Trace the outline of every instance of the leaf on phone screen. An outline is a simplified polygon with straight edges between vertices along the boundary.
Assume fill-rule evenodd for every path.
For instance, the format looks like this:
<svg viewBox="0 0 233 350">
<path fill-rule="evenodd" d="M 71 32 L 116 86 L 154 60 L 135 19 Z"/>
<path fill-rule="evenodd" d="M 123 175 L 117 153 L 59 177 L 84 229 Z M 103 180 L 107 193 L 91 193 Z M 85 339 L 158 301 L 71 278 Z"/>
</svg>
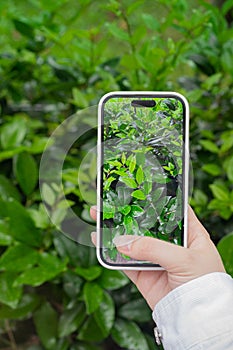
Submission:
<svg viewBox="0 0 233 350">
<path fill-rule="evenodd" d="M 132 197 L 142 200 L 145 200 L 146 198 L 146 196 L 142 190 L 137 190 L 133 191 L 131 195 L 132 195 Z"/>
<path fill-rule="evenodd" d="M 144 174 L 141 166 L 137 169 L 136 176 L 136 180 L 139 185 L 144 181 Z"/>
<path fill-rule="evenodd" d="M 128 177 L 120 177 L 120 179 L 118 179 L 127 185 L 127 186 L 134 189 L 137 188 L 137 184 L 134 179 L 132 179 Z"/>
</svg>

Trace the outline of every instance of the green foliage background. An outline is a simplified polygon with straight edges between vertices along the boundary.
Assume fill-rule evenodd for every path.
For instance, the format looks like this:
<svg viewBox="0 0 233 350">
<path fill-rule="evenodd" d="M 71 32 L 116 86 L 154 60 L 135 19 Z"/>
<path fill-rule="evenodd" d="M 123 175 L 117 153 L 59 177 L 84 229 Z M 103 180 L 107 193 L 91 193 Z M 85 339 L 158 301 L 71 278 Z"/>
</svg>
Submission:
<svg viewBox="0 0 233 350">
<path fill-rule="evenodd" d="M 188 98 L 191 108 L 190 147 L 194 176 L 194 189 L 191 202 L 196 212 L 210 232 L 222 255 L 227 271 L 233 275 L 232 253 L 233 179 L 233 98 L 232 93 L 233 59 L 232 0 L 212 4 L 208 1 L 164 0 L 112 1 L 35 0 L 21 1 L 8 0 L 0 2 L 1 24 L 0 51 L 0 210 L 0 327 L 0 349 L 51 350 L 79 350 L 114 349 L 145 350 L 156 348 L 152 334 L 153 324 L 150 311 L 136 289 L 121 273 L 105 270 L 97 264 L 94 249 L 83 246 L 78 246 L 59 233 L 56 227 L 49 221 L 42 204 L 38 184 L 38 167 L 44 147 L 53 130 L 65 119 L 79 109 L 97 104 L 100 97 L 106 92 L 114 90 L 172 90 L 180 92 Z M 63 185 L 69 203 L 77 214 L 89 222 L 88 207 L 77 186 L 77 177 L 81 158 L 96 141 L 95 135 L 83 139 L 73 147 L 64 165 Z M 53 206 L 56 188 L 48 186 L 43 189 L 47 205 Z M 66 212 L 66 207 L 55 208 L 54 215 L 59 225 Z M 84 172 L 92 180 L 95 158 Z"/>
</svg>

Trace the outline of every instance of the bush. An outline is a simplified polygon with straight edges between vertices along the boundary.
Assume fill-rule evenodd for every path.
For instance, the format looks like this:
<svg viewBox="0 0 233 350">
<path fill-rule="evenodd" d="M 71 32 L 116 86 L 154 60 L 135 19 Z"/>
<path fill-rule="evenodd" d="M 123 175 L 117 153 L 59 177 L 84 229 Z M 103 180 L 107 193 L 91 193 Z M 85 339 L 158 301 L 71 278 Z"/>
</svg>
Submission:
<svg viewBox="0 0 233 350">
<path fill-rule="evenodd" d="M 190 146 L 194 177 L 194 188 L 191 204 L 212 235 L 213 240 L 218 245 L 228 272 L 233 274 L 232 253 L 233 146 L 232 117 L 233 108 L 232 89 L 233 68 L 232 64 L 233 44 L 231 24 L 232 16 L 232 0 L 225 1 L 221 7 L 202 0 L 197 2 L 179 1 L 140 1 L 113 0 L 105 3 L 87 0 L 76 2 L 72 0 L 46 1 L 38 0 L 17 4 L 12 0 L 1 2 L 2 26 L 0 64 L 0 104 L 1 108 L 0 153 L 0 243 L 1 247 L 0 270 L 0 298 L 1 348 L 21 348 L 31 350 L 119 349 L 140 350 L 155 349 L 152 333 L 153 324 L 150 311 L 138 292 L 125 276 L 119 272 L 105 270 L 97 264 L 94 248 L 77 244 L 60 233 L 55 225 L 50 222 L 42 202 L 38 181 L 40 159 L 48 139 L 57 126 L 69 116 L 82 108 L 97 104 L 100 97 L 106 92 L 114 90 L 174 90 L 182 93 L 188 98 L 191 108 L 191 121 Z M 75 142 L 64 162 L 63 175 L 63 187 L 68 203 L 76 214 L 89 224 L 95 226 L 88 214 L 89 204 L 96 200 L 92 194 L 87 204 L 76 184 L 79 172 L 88 184 L 94 184 L 95 154 L 87 163 L 87 169 L 80 168 L 81 160 L 96 143 L 95 132 L 90 132 Z M 42 194 L 48 208 L 52 208 L 55 222 L 61 226 L 68 209 L 66 205 L 56 206 L 56 197 L 61 189 L 50 182 L 42 186 Z M 92 119 L 89 124 L 94 127 L 96 122 Z M 79 127 L 85 126 L 85 121 L 80 121 Z"/>
</svg>

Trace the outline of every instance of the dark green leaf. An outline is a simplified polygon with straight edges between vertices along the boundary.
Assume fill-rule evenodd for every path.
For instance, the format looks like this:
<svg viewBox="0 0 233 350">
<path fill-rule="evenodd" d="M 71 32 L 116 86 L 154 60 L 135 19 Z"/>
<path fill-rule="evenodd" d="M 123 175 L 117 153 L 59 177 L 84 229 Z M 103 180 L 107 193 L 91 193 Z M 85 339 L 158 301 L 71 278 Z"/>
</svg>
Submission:
<svg viewBox="0 0 233 350">
<path fill-rule="evenodd" d="M 52 279 L 58 275 L 66 270 L 67 259 L 66 261 L 62 261 L 55 256 L 44 252 L 40 253 L 38 261 L 38 266 L 34 267 L 29 270 L 24 271 L 23 273 L 16 278 L 14 282 L 14 286 L 18 286 L 24 284 L 33 286 L 37 286 L 42 284 L 47 281 Z"/>
<path fill-rule="evenodd" d="M 76 331 L 80 326 L 83 322 L 86 317 L 85 307 L 83 303 L 79 303 L 70 309 L 65 310 L 61 316 L 59 320 L 58 329 L 58 333 L 59 337 L 65 337 Z"/>
<path fill-rule="evenodd" d="M 3 217 L 7 218 L 9 225 L 9 234 L 16 240 L 20 242 L 26 243 L 28 245 L 37 246 L 41 246 L 42 238 L 40 231 L 36 228 L 34 223 L 27 211 L 21 204 L 13 200 L 7 201 L 0 201 L 0 212 Z"/>
<path fill-rule="evenodd" d="M 109 290 L 114 290 L 123 287 L 129 283 L 129 279 L 120 271 L 114 271 L 116 270 L 111 271 L 111 270 L 104 269 L 101 276 L 100 276 L 98 280 L 98 284 L 102 287 Z"/>
<path fill-rule="evenodd" d="M 55 350 L 56 348 L 58 321 L 58 316 L 56 312 L 51 306 L 48 302 L 46 302 L 42 304 L 42 306 L 34 313 L 34 317 L 33 317 L 37 333 L 38 334 L 41 341 L 46 350 Z"/>
<path fill-rule="evenodd" d="M 77 267 L 76 267 L 75 271 L 78 275 L 82 277 L 88 281 L 91 281 L 95 279 L 100 276 L 101 272 L 102 272 L 102 268 L 99 266 L 91 266 L 87 268 L 83 268 L 79 266 Z"/>
<path fill-rule="evenodd" d="M 37 263 L 39 256 L 39 252 L 34 249 L 24 244 L 17 244 L 17 245 L 9 247 L 0 258 L 0 270 L 5 270 L 18 272 L 19 271 L 23 271 L 28 269 Z"/>
<path fill-rule="evenodd" d="M 149 350 L 148 345 L 147 343 L 144 335 L 138 326 L 133 322 L 129 321 L 125 321 L 121 319 L 117 319 L 115 323 L 111 333 L 114 340 L 117 344 L 123 348 L 125 348 L 131 350 Z"/>
<path fill-rule="evenodd" d="M 144 299 L 140 298 L 140 299 L 133 300 L 128 302 L 119 308 L 118 313 L 119 316 L 124 318 L 128 320 L 139 322 L 146 322 L 150 320 L 151 320 L 151 311 L 148 306 Z"/>
<path fill-rule="evenodd" d="M 78 334 L 77 339 L 89 342 L 99 342 L 105 339 L 105 335 L 97 323 L 95 319 L 94 314 L 90 315 L 79 330 Z"/>
<path fill-rule="evenodd" d="M 10 122 L 5 124 L 1 129 L 0 138 L 1 144 L 3 149 L 11 149 L 16 147 L 20 145 L 24 139 L 27 131 L 27 123 L 25 119 L 12 119 L 14 120 Z"/>
<path fill-rule="evenodd" d="M 28 153 L 21 153 L 17 155 L 16 155 L 14 159 L 14 173 L 17 180 L 21 188 L 26 195 L 29 195 L 35 188 L 37 184 L 38 178 L 38 169 L 37 164 L 32 156 Z"/>
<path fill-rule="evenodd" d="M 34 30 L 32 26 L 28 23 L 26 21 L 17 19 L 13 19 L 13 22 L 16 30 L 21 34 L 31 39 L 33 39 L 34 35 Z"/>
<path fill-rule="evenodd" d="M 101 287 L 97 284 L 92 282 L 86 282 L 84 286 L 83 295 L 87 310 L 87 314 L 91 314 L 92 313 L 99 307 L 101 302 L 102 302 L 103 296 L 103 291 Z"/>
<path fill-rule="evenodd" d="M 0 319 L 21 319 L 30 316 L 31 314 L 35 309 L 38 305 L 40 301 L 40 298 L 35 294 L 25 294 L 20 301 L 15 309 L 5 305 L 0 305 Z"/>
<path fill-rule="evenodd" d="M 0 198 L 4 200 L 9 200 L 7 199 L 12 198 L 18 201 L 20 201 L 21 197 L 17 189 L 12 183 L 12 182 L 3 175 L 0 174 Z"/>
<path fill-rule="evenodd" d="M 113 299 L 112 299 L 108 293 L 104 292 L 103 297 L 103 299 L 99 307 L 94 313 L 94 317 L 96 322 L 100 328 L 103 334 L 107 337 L 113 325 L 115 316 L 115 308 Z"/>
<path fill-rule="evenodd" d="M 16 308 L 22 294 L 22 287 L 20 286 L 14 287 L 13 284 L 15 279 L 17 275 L 13 272 L 2 272 L 4 273 L 0 273 L 0 302 L 9 306 L 12 308 Z"/>
<path fill-rule="evenodd" d="M 126 215 L 129 214 L 130 210 L 131 212 L 131 206 L 130 205 L 126 205 L 126 206 L 119 208 L 119 210 L 122 214 Z"/>
<path fill-rule="evenodd" d="M 227 272 L 228 273 L 233 277 L 233 233 L 231 233 L 227 235 L 220 240 L 217 246 L 217 248 L 220 254 Z"/>
</svg>

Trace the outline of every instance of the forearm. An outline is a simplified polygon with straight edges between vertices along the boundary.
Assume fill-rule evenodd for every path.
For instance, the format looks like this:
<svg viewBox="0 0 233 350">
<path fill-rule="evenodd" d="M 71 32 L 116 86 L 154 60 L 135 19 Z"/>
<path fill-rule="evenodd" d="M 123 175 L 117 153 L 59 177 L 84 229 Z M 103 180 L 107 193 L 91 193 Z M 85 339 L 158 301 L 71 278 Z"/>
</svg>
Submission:
<svg viewBox="0 0 233 350">
<path fill-rule="evenodd" d="M 198 349 L 209 350 L 227 350 L 233 349 L 233 279 L 228 275 L 224 273 L 211 273 L 186 283 L 172 291 L 157 304 L 153 313 L 153 318 L 156 323 L 159 330 L 161 332 L 163 345 L 165 350 L 172 350 L 177 349 L 181 350 Z"/>
</svg>

